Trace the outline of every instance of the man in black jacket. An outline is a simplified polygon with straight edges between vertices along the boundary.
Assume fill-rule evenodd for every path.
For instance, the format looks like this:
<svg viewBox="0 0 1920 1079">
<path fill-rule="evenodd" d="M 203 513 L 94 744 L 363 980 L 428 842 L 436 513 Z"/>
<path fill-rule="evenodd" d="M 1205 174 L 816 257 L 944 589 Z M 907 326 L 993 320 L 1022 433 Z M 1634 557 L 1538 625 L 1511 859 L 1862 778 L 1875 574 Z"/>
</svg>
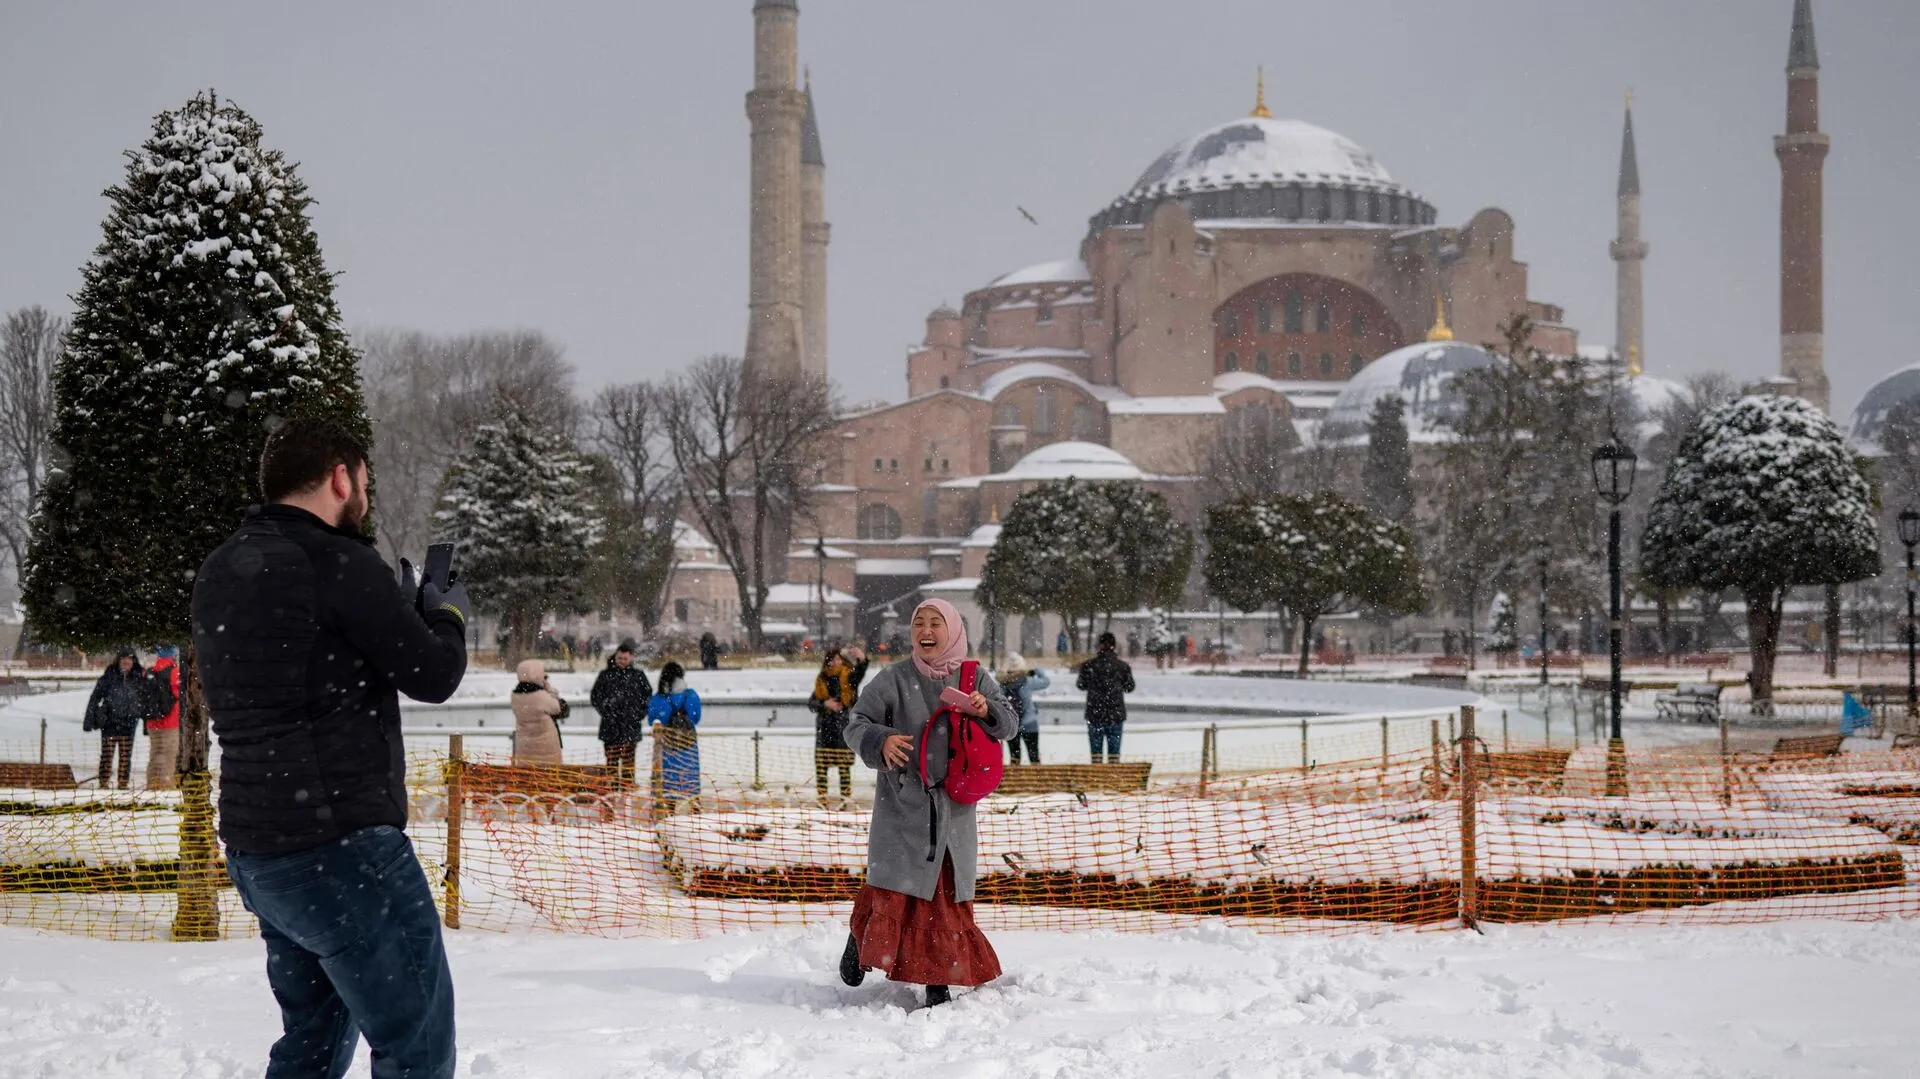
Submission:
<svg viewBox="0 0 1920 1079">
<path fill-rule="evenodd" d="M 1126 714 L 1125 695 L 1136 689 L 1130 665 L 1116 655 L 1116 639 L 1112 633 L 1106 632 L 1099 635 L 1096 655 L 1081 666 L 1077 681 L 1078 688 L 1086 692 L 1085 717 L 1088 728 L 1092 764 L 1118 763 Z"/>
<path fill-rule="evenodd" d="M 621 784 L 631 784 L 635 774 L 637 745 L 644 734 L 652 690 L 644 670 L 634 663 L 637 643 L 629 638 L 623 640 L 596 679 L 590 693 L 590 701 L 599 716 L 598 738 L 602 741 L 607 764 Z"/>
<path fill-rule="evenodd" d="M 454 1074 L 454 992 L 430 889 L 408 839 L 404 755 L 397 693 L 436 703 L 451 697 L 465 671 L 464 622 L 470 606 L 462 585 L 431 581 L 410 595 L 359 531 L 369 507 L 365 443 L 334 422 L 295 418 L 270 435 L 261 459 L 260 482 L 267 500 L 200 568 L 192 599 L 193 632 L 205 697 L 221 750 L 219 817 L 230 877 L 266 939 L 269 982 L 282 1011 L 284 1034 L 269 1053 L 268 1079 L 343 1075 L 362 1035 L 372 1051 L 374 1074 L 438 1079 Z"/>
</svg>

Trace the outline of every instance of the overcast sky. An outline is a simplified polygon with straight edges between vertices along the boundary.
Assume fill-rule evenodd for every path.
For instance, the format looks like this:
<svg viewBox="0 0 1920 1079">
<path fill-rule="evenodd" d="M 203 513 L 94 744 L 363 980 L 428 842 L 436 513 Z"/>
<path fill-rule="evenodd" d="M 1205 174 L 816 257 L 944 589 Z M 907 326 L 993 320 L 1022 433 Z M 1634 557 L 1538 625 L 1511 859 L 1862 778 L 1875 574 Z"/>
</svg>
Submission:
<svg viewBox="0 0 1920 1079">
<path fill-rule="evenodd" d="M 1346 134 L 1457 225 L 1486 205 L 1513 213 L 1533 297 L 1562 304 L 1588 344 L 1612 339 L 1614 196 L 1622 91 L 1634 88 L 1645 215 L 1648 371 L 1669 376 L 1715 366 L 1748 378 L 1777 370 L 1778 173 L 1770 137 L 1782 130 L 1790 0 L 1568 2 L 1380 0 L 802 0 L 801 47 L 813 73 L 829 171 L 832 372 L 854 398 L 904 395 L 904 349 L 921 337 L 925 312 L 1012 268 L 1074 254 L 1090 215 L 1118 194 L 1169 144 L 1249 110 L 1256 64 L 1266 64 L 1272 110 Z M 107 207 L 98 192 L 122 177 L 121 152 L 147 134 L 152 116 L 210 85 L 251 111 L 312 187 L 320 236 L 350 325 L 452 330 L 537 327 L 563 342 L 585 385 L 662 375 L 707 352 L 739 352 L 744 341 L 751 0 L 291 4 L 0 0 L 0 308 L 67 305 Z M 1837 408 L 1847 410 L 1878 376 L 1917 360 L 1913 322 L 1920 307 L 1920 4 L 1905 0 L 1818 0 L 1823 127 L 1834 139 L 1826 170 L 1827 359 Z"/>
</svg>

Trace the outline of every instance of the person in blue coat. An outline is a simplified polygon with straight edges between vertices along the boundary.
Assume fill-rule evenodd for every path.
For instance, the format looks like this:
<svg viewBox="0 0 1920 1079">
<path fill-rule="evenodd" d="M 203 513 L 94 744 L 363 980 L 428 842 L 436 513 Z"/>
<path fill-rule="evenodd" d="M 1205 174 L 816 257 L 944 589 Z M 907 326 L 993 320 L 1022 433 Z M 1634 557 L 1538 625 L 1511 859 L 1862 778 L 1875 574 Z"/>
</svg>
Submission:
<svg viewBox="0 0 1920 1079">
<path fill-rule="evenodd" d="M 653 733 L 661 748 L 661 790 L 665 796 L 676 799 L 694 798 L 700 794 L 700 759 L 696 733 L 701 715 L 701 702 L 697 693 L 687 687 L 684 669 L 676 662 L 668 662 L 661 670 L 658 690 L 651 699 L 648 711 Z"/>
</svg>

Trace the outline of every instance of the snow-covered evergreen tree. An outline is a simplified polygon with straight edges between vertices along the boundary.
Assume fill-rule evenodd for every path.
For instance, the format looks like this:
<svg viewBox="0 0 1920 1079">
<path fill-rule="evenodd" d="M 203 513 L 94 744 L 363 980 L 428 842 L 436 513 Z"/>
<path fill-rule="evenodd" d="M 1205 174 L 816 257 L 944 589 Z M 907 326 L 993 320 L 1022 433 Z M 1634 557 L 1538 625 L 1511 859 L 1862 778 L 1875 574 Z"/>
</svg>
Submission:
<svg viewBox="0 0 1920 1079">
<path fill-rule="evenodd" d="M 1747 605 L 1755 711 L 1770 711 L 1774 659 L 1785 592 L 1795 585 L 1840 584 L 1876 576 L 1880 563 L 1870 487 L 1861 466 L 1836 425 L 1817 408 L 1797 398 L 1769 395 L 1738 398 L 1707 413 L 1678 447 L 1651 509 L 1641 547 L 1641 574 L 1659 588 L 1739 589 Z"/>
<path fill-rule="evenodd" d="M 565 432 L 542 429 L 517 407 L 506 403 L 498 420 L 478 427 L 472 447 L 451 466 L 435 517 L 437 538 L 455 544 L 455 562 L 462 579 L 471 583 L 479 610 L 502 618 L 510 663 L 532 652 L 543 615 L 549 611 L 582 612 L 590 606 L 590 573 L 608 516 L 590 465 Z"/>
<path fill-rule="evenodd" d="M 1259 500 L 1243 499 L 1210 506 L 1206 531 L 1208 549 L 1203 568 L 1211 592 L 1242 611 L 1253 612 L 1278 603 L 1302 621 L 1299 673 L 1307 671 L 1315 622 L 1328 614 L 1365 607 L 1396 614 L 1412 614 L 1425 605 L 1421 565 L 1409 531 L 1331 492 L 1324 492 L 1311 496 L 1272 495 Z"/>
<path fill-rule="evenodd" d="M 262 144 L 261 127 L 241 109 L 208 93 L 156 118 L 149 139 L 127 154 L 125 179 L 105 193 L 112 204 L 101 242 L 86 267 L 64 353 L 55 370 L 54 462 L 34 524 L 24 591 L 32 622 L 43 638 L 94 650 L 128 642 L 186 641 L 192 580 L 203 559 L 237 526 L 247 505 L 258 502 L 257 464 L 266 433 L 283 417 L 297 414 L 330 416 L 365 434 L 367 427 L 354 353 L 342 329 L 329 274 L 306 212 L 311 200 L 292 163 Z"/>
<path fill-rule="evenodd" d="M 1191 565 L 1193 538 L 1160 495 L 1132 482 L 1082 482 L 1071 478 L 1038 485 L 1019 496 L 1003 522 L 998 541 L 989 555 L 977 595 L 981 603 L 1003 612 L 1059 611 L 1068 621 L 1178 600 Z"/>
<path fill-rule="evenodd" d="M 1495 595 L 1491 608 L 1489 620 L 1490 640 L 1489 649 L 1496 653 L 1513 653 L 1519 650 L 1517 619 L 1514 603 L 1508 594 L 1503 591 Z"/>
<path fill-rule="evenodd" d="M 1367 451 L 1362 474 L 1362 487 L 1368 508 L 1390 521 L 1405 523 L 1412 514 L 1414 502 L 1411 484 L 1412 463 L 1404 401 L 1398 394 L 1389 394 L 1376 401 L 1369 416 Z"/>
<path fill-rule="evenodd" d="M 1174 650 L 1175 638 L 1169 613 L 1165 607 L 1156 607 L 1151 610 L 1148 630 L 1145 644 L 1148 654 L 1157 657 L 1169 654 Z"/>
</svg>

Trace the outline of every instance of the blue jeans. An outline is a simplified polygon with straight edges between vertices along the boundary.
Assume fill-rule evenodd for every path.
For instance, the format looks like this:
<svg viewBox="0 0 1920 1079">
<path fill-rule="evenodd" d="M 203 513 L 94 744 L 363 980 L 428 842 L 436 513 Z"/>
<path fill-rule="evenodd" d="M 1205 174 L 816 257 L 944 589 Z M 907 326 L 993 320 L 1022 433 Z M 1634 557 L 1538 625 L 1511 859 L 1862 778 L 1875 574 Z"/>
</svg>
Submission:
<svg viewBox="0 0 1920 1079">
<path fill-rule="evenodd" d="M 1092 763 L 1118 763 L 1120 754 L 1123 729 L 1123 724 L 1090 724 L 1088 730 Z"/>
<path fill-rule="evenodd" d="M 408 837 L 397 828 L 383 825 L 362 829 L 313 849 L 282 855 L 255 855 L 228 851 L 228 873 L 247 909 L 257 917 L 267 948 L 268 982 L 282 1011 L 283 1035 L 271 1048 L 266 1079 L 337 1079 L 349 1069 L 360 1035 L 369 1042 L 375 1079 L 449 1079 L 455 1068 L 454 992 L 432 894 Z"/>
</svg>

